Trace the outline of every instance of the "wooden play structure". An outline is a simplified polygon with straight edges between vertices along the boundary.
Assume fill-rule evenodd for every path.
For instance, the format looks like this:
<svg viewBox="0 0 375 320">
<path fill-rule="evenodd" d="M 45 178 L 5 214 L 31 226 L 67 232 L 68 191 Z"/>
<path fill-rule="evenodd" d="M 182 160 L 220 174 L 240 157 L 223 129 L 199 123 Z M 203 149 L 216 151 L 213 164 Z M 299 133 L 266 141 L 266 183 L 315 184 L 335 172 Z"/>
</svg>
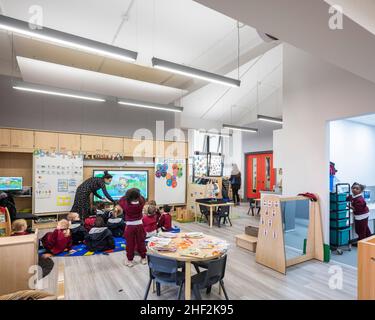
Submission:
<svg viewBox="0 0 375 320">
<path fill-rule="evenodd" d="M 373 236 L 358 242 L 358 300 L 375 300 L 375 236 Z"/>
<path fill-rule="evenodd" d="M 0 237 L 6 237 L 11 235 L 11 222 L 9 213 L 8 209 L 4 207 L 0 207 Z"/>
<path fill-rule="evenodd" d="M 323 238 L 321 217 L 319 200 L 315 202 L 309 200 L 309 220 L 307 240 L 304 254 L 293 258 L 287 259 L 286 254 L 284 238 L 284 230 L 281 206 L 281 202 L 308 200 L 310 199 L 302 196 L 291 197 L 287 197 L 271 195 L 267 195 L 263 197 L 261 205 L 261 215 L 256 254 L 256 262 L 260 264 L 264 265 L 281 273 L 286 274 L 287 267 L 313 259 L 323 261 L 324 257 L 323 244 Z"/>
</svg>

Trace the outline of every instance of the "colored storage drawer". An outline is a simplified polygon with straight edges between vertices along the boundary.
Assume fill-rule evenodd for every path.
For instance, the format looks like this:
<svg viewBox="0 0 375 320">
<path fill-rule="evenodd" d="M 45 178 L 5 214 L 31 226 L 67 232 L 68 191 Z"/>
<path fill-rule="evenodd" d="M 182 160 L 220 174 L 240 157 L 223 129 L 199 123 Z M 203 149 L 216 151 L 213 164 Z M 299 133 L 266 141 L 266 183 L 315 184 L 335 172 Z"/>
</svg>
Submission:
<svg viewBox="0 0 375 320">
<path fill-rule="evenodd" d="M 337 193 L 330 193 L 330 201 L 333 202 L 345 202 L 347 197 L 348 197 L 349 194 L 345 193 L 341 193 L 335 194 Z"/>
<path fill-rule="evenodd" d="M 346 210 L 348 206 L 348 203 L 346 202 L 330 202 L 330 211 L 337 211 Z"/>
<path fill-rule="evenodd" d="M 348 218 L 350 217 L 350 213 L 349 210 L 341 210 L 343 211 L 338 211 L 330 212 L 330 219 L 335 220 Z"/>
<path fill-rule="evenodd" d="M 341 229 L 330 229 L 330 244 L 334 246 L 341 246 L 348 245 L 349 243 L 351 226 L 347 228 Z"/>
<path fill-rule="evenodd" d="M 333 228 L 345 228 L 350 226 L 350 219 L 343 219 L 339 220 L 331 220 L 330 222 L 330 226 Z"/>
</svg>

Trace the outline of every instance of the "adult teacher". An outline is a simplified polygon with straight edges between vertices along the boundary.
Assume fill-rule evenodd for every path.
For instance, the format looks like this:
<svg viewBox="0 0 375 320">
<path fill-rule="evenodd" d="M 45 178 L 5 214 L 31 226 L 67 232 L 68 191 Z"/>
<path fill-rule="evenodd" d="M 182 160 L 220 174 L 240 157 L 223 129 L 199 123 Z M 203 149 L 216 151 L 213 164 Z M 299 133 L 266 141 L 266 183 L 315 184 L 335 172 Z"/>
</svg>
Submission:
<svg viewBox="0 0 375 320">
<path fill-rule="evenodd" d="M 71 212 L 77 212 L 81 217 L 85 218 L 90 215 L 91 202 L 90 199 L 91 193 L 95 196 L 100 199 L 104 199 L 110 202 L 114 203 L 114 201 L 107 191 L 106 186 L 110 184 L 113 177 L 109 174 L 107 169 L 102 177 L 92 177 L 86 180 L 77 188 L 75 196 L 74 203 L 71 209 Z M 104 198 L 96 192 L 101 189 L 106 198 Z"/>
<path fill-rule="evenodd" d="M 238 193 L 241 187 L 241 172 L 240 172 L 238 167 L 237 164 L 232 164 L 232 168 L 231 175 L 229 180 L 230 180 L 233 196 L 233 201 L 235 205 L 240 205 L 240 200 L 239 193 Z"/>
</svg>

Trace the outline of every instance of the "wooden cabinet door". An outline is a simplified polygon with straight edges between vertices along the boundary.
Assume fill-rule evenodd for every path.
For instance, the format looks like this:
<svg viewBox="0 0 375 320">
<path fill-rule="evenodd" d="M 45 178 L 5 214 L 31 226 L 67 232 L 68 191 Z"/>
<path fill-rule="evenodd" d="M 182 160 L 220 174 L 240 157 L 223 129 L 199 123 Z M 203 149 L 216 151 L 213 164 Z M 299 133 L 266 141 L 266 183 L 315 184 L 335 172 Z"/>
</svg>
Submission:
<svg viewBox="0 0 375 320">
<path fill-rule="evenodd" d="M 146 140 L 128 139 L 124 139 L 124 152 L 125 156 L 130 157 L 153 157 L 154 155 L 154 142 L 151 140 Z"/>
<path fill-rule="evenodd" d="M 124 150 L 124 140 L 123 138 L 111 137 L 103 137 L 103 152 L 105 153 L 118 154 L 122 154 Z"/>
<path fill-rule="evenodd" d="M 73 152 L 77 152 L 81 150 L 81 136 L 76 134 L 60 134 L 58 135 L 59 145 L 59 150 L 62 152 L 66 152 L 70 151 Z"/>
<path fill-rule="evenodd" d="M 165 149 L 171 144 L 167 141 L 158 140 L 156 141 L 155 142 L 155 150 L 154 152 L 156 157 L 162 158 L 166 157 Z"/>
<path fill-rule="evenodd" d="M 11 129 L 11 148 L 16 150 L 20 150 L 31 151 L 34 149 L 34 133 L 33 131 L 21 130 L 17 130 Z"/>
<path fill-rule="evenodd" d="M 11 134 L 11 133 L 10 129 L 0 129 L 0 148 L 10 148 L 11 142 L 11 138 L 10 140 Z"/>
<path fill-rule="evenodd" d="M 358 242 L 358 300 L 375 300 L 375 236 L 373 236 Z"/>
<path fill-rule="evenodd" d="M 98 136 L 82 135 L 81 138 L 81 150 L 85 152 L 100 153 L 103 151 L 102 144 L 102 137 Z"/>
<path fill-rule="evenodd" d="M 35 132 L 35 148 L 47 151 L 56 151 L 58 148 L 58 135 L 57 133 L 49 132 Z"/>
<path fill-rule="evenodd" d="M 165 144 L 165 156 L 166 158 L 185 159 L 186 157 L 186 143 L 184 142 L 170 142 L 166 141 Z"/>
</svg>

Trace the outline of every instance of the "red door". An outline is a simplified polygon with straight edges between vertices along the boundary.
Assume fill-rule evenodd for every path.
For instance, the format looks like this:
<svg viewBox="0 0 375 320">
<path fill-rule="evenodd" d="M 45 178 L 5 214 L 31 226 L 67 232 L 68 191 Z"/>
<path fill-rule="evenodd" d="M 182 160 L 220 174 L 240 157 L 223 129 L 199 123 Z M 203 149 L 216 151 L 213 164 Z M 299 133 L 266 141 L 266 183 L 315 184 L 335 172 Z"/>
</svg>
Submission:
<svg viewBox="0 0 375 320">
<path fill-rule="evenodd" d="M 273 191 L 275 186 L 275 171 L 273 167 L 273 153 L 260 153 L 258 154 L 246 154 L 246 194 L 247 198 L 252 198 L 256 199 L 260 198 L 260 191 Z"/>
</svg>

